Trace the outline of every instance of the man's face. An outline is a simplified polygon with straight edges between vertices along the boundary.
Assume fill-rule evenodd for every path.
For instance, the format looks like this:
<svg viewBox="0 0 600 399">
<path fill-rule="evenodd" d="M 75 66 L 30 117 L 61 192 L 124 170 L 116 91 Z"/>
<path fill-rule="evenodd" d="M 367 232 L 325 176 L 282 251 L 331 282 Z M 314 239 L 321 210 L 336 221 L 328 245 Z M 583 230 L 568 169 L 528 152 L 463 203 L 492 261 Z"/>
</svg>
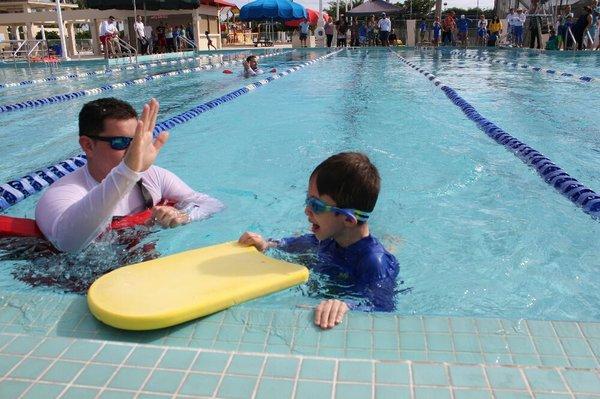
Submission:
<svg viewBox="0 0 600 399">
<path fill-rule="evenodd" d="M 142 22 L 142 17 L 138 15 L 136 19 L 137 19 L 137 22 Z"/>
<path fill-rule="evenodd" d="M 111 24 L 115 22 L 115 19 L 113 18 L 109 18 L 109 23 L 111 23 Z"/>
<path fill-rule="evenodd" d="M 86 154 L 90 169 L 94 170 L 96 175 L 101 180 L 114 168 L 121 162 L 127 150 L 113 150 L 109 142 L 96 140 L 90 137 L 80 136 L 80 143 Z M 104 130 L 97 136 L 104 137 L 134 137 L 137 124 L 137 118 L 125 119 L 127 120 L 109 119 L 105 119 L 104 124 Z"/>
<path fill-rule="evenodd" d="M 252 58 L 248 63 L 251 68 L 255 70 L 256 69 L 258 68 L 258 64 L 256 58 Z"/>
</svg>

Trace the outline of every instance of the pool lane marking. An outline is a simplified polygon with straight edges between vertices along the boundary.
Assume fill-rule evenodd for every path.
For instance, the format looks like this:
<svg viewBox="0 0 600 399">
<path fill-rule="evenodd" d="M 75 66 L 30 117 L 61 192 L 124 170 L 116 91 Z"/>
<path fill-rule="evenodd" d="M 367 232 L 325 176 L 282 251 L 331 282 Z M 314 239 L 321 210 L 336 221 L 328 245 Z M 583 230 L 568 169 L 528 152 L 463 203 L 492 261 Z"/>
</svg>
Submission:
<svg viewBox="0 0 600 399">
<path fill-rule="evenodd" d="M 533 72 L 545 73 L 550 75 L 575 79 L 582 82 L 589 83 L 599 83 L 600 80 L 590 76 L 578 76 L 571 73 L 559 71 L 559 70 L 545 68 L 512 62 L 505 60 L 498 59 L 482 56 L 471 55 L 458 50 L 454 50 L 450 52 L 454 56 L 479 60 L 482 61 L 489 61 L 492 63 L 500 64 L 514 67 L 520 69 L 529 70 Z"/>
<path fill-rule="evenodd" d="M 209 64 L 196 67 L 163 72 L 151 75 L 144 76 L 140 78 L 113 84 L 108 84 L 103 86 L 90 89 L 81 90 L 74 92 L 37 99 L 24 101 L 17 103 L 4 105 L 0 105 L 0 113 L 4 113 L 32 108 L 69 101 L 79 98 L 98 94 L 115 89 L 135 85 L 145 84 L 150 81 L 160 79 L 166 77 L 176 76 L 189 73 L 216 69 L 225 66 L 233 65 L 241 62 L 244 60 L 233 60 L 214 64 Z M 266 58 L 287 53 L 286 51 L 281 53 L 269 54 L 260 56 L 260 58 Z"/>
<path fill-rule="evenodd" d="M 438 88 L 472 121 L 484 132 L 498 143 L 502 145 L 525 163 L 535 169 L 545 182 L 552 186 L 572 202 L 594 218 L 600 217 L 600 195 L 584 185 L 570 175 L 544 155 L 509 134 L 492 122 L 484 117 L 469 103 L 465 100 L 452 88 L 444 83 L 434 75 L 419 66 L 407 60 L 396 52 L 390 50 L 402 62 L 423 75 Z"/>
<path fill-rule="evenodd" d="M 29 196 L 38 192 L 68 174 L 85 165 L 87 161 L 84 153 L 45 168 L 30 173 L 17 180 L 13 180 L 0 185 L 0 212 L 4 211 Z M 185 123 L 203 113 L 239 97 L 267 84 L 336 54 L 345 49 L 340 49 L 303 63 L 240 88 L 227 94 L 199 105 L 164 121 L 157 123 L 153 133 L 155 137 L 163 130 L 171 129 L 176 126 Z"/>
<path fill-rule="evenodd" d="M 104 75 L 125 70 L 134 70 L 139 69 L 143 70 L 153 68 L 159 66 L 189 63 L 198 60 L 208 60 L 222 56 L 223 55 L 209 55 L 205 56 L 191 57 L 181 59 L 160 61 L 128 66 L 102 69 L 79 74 L 73 74 L 54 76 L 43 78 L 3 84 L 0 84 L 0 89 L 31 85 L 51 82 L 56 81 L 62 81 L 71 79 L 86 78 L 91 76 Z M 286 53 L 283 51 L 278 51 L 276 52 L 266 53 L 263 55 L 278 54 Z M 231 53 L 231 55 L 238 56 L 246 53 L 241 52 L 236 53 Z"/>
</svg>

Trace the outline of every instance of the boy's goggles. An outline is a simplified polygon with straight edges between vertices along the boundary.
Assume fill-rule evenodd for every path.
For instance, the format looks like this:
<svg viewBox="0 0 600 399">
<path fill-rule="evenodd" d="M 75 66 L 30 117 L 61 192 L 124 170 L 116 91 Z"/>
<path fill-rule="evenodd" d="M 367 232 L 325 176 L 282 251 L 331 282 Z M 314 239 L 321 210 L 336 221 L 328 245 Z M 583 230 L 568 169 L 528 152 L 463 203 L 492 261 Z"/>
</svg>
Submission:
<svg viewBox="0 0 600 399">
<path fill-rule="evenodd" d="M 339 208 L 334 206 L 328 205 L 319 199 L 315 197 L 307 197 L 305 201 L 305 205 L 311 209 L 314 213 L 333 212 L 345 215 L 349 217 L 358 221 L 365 222 L 369 219 L 370 213 L 354 209 L 348 208 Z"/>
</svg>

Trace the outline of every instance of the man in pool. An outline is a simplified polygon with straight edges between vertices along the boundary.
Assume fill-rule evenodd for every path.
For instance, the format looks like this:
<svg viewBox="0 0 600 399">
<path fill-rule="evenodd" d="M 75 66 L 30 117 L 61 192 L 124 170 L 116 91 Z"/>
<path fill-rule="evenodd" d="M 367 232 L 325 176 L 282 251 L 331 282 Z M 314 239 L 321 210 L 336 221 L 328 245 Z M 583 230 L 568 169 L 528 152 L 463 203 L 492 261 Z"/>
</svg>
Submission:
<svg viewBox="0 0 600 399">
<path fill-rule="evenodd" d="M 251 55 L 246 58 L 247 59 L 243 62 L 244 70 L 243 74 L 246 78 L 258 75 L 264 73 L 263 70 L 258 67 L 258 63 L 257 58 L 255 55 Z"/>
<path fill-rule="evenodd" d="M 380 178 L 377 169 L 365 154 L 349 152 L 332 156 L 320 164 L 312 173 L 309 180 L 305 211 L 313 234 L 284 238 L 280 240 L 266 240 L 256 233 L 246 232 L 240 237 L 239 242 L 244 245 L 255 246 L 260 252 L 272 247 L 291 253 L 312 253 L 318 255 L 315 264 L 311 265 L 311 269 L 329 276 L 331 282 L 354 298 L 359 297 L 359 300 L 348 300 L 330 299 L 324 300 L 316 307 L 314 323 L 324 329 L 329 329 L 340 323 L 348 309 L 376 311 L 393 311 L 395 307 L 395 295 L 399 266 L 397 261 L 369 231 L 368 219 L 376 204 L 380 187 Z"/>
<path fill-rule="evenodd" d="M 113 217 L 127 216 L 152 207 L 154 220 L 163 227 L 172 227 L 208 217 L 223 208 L 221 202 L 207 195 L 194 191 L 174 174 L 153 164 L 161 149 L 168 139 L 168 132 L 161 132 L 154 142 L 152 137 L 160 104 L 153 98 L 144 107 L 140 119 L 129 103 L 113 98 L 102 98 L 85 104 L 79 114 L 79 143 L 87 156 L 87 165 L 66 176 L 52 186 L 43 194 L 36 207 L 36 221 L 43 234 L 58 249 L 65 252 L 75 252 L 83 249 L 100 236 L 108 227 Z M 158 205 L 162 201 L 169 201 L 176 206 Z"/>
</svg>

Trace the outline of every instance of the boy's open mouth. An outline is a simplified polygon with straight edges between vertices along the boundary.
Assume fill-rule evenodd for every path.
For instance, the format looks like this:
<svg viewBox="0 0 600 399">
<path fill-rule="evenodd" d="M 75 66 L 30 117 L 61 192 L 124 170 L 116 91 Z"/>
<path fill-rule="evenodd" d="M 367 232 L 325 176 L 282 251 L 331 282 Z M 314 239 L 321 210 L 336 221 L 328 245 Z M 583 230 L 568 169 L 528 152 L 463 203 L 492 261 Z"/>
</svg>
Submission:
<svg viewBox="0 0 600 399">
<path fill-rule="evenodd" d="M 309 223 L 311 223 L 311 231 L 314 233 L 316 233 L 320 228 L 321 227 L 317 224 L 309 220 Z"/>
</svg>

